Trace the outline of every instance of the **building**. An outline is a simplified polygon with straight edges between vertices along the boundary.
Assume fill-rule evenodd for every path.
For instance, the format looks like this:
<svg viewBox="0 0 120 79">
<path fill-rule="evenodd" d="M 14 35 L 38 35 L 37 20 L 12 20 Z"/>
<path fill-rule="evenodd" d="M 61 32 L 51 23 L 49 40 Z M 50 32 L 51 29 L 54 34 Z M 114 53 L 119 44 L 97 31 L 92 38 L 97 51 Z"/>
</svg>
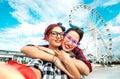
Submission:
<svg viewBox="0 0 120 79">
<path fill-rule="evenodd" d="M 24 64 L 28 63 L 31 59 L 32 58 L 27 57 L 22 53 L 18 51 L 14 51 L 4 50 L 0 50 L 0 62 L 6 62 L 10 60 L 11 60 L 11 59 Z"/>
</svg>

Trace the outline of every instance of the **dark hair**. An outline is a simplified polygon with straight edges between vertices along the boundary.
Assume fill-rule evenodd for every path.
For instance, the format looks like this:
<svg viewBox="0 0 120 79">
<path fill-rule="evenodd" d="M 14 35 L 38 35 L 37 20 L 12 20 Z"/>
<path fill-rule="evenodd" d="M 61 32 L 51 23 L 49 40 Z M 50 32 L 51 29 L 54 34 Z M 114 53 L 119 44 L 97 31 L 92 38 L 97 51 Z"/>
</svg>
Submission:
<svg viewBox="0 0 120 79">
<path fill-rule="evenodd" d="M 59 22 L 60 23 L 54 24 L 50 24 L 46 29 L 44 33 L 44 40 L 46 40 L 46 35 L 50 35 L 49 34 L 54 27 L 58 27 L 58 26 L 64 31 L 65 31 L 65 27 L 61 25 L 63 24 Z"/>
<path fill-rule="evenodd" d="M 75 31 L 79 36 L 79 43 L 80 41 L 83 37 L 84 32 L 82 31 L 84 30 L 77 28 L 79 27 L 72 27 L 74 28 L 70 28 L 65 32 L 67 33 L 71 31 Z"/>
</svg>

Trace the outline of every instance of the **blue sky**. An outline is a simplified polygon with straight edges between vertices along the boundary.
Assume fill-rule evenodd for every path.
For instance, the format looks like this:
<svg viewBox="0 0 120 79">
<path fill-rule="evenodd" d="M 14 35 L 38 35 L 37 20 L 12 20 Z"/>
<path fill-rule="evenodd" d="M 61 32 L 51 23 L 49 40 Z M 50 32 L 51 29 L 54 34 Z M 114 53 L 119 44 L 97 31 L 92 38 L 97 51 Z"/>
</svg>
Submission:
<svg viewBox="0 0 120 79">
<path fill-rule="evenodd" d="M 70 14 L 70 10 L 72 10 L 74 6 L 79 5 L 85 5 L 89 6 L 93 9 L 98 12 L 100 16 L 104 19 L 105 22 L 108 26 L 112 35 L 111 37 L 112 39 L 112 54 L 120 54 L 120 48 L 119 50 L 120 44 L 120 8 L 120 0 L 62 0 L 19 0 L 21 1 L 15 0 L 0 0 L 0 49 L 5 50 L 12 50 L 19 51 L 21 47 L 22 47 L 28 44 L 46 44 L 46 41 L 42 40 L 44 31 L 47 26 L 52 23 L 62 22 L 65 27 L 68 28 L 70 27 L 68 21 L 71 19 L 68 17 Z M 84 49 L 91 49 L 87 51 L 94 54 L 95 53 L 93 43 L 94 40 L 91 41 L 92 38 L 91 31 L 91 33 L 87 30 L 86 25 L 86 23 L 90 20 L 94 22 L 95 21 L 99 21 L 95 14 L 92 15 L 94 16 L 89 15 L 90 11 L 83 8 L 80 8 L 72 14 L 72 23 L 76 25 L 81 28 L 85 28 L 85 33 L 84 37 L 81 42 L 81 48 Z M 104 40 L 105 40 L 106 44 L 108 44 L 107 40 L 108 40 L 106 35 L 105 28 L 102 24 L 99 25 L 94 27 L 99 30 L 100 34 L 102 35 Z M 100 49 L 104 51 L 106 50 L 102 44 L 102 43 L 99 42 L 96 44 L 101 46 Z M 88 47 L 88 42 L 92 42 L 91 43 Z M 95 34 L 95 32 L 92 33 Z M 87 37 L 90 36 L 91 36 L 91 37 Z"/>
</svg>

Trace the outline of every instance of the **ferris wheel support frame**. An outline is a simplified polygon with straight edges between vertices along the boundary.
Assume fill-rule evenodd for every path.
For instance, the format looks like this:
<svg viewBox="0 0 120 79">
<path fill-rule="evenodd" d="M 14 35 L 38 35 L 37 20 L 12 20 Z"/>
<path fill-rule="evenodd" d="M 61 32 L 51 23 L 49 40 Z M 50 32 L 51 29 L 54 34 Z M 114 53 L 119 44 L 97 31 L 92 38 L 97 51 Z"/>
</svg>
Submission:
<svg viewBox="0 0 120 79">
<path fill-rule="evenodd" d="M 100 35 L 99 39 L 101 39 L 106 50 L 108 52 L 105 53 L 107 54 L 107 58 L 110 60 L 109 58 L 113 55 L 110 54 L 112 53 L 112 38 L 111 38 L 111 34 L 108 25 L 105 23 L 104 19 L 98 13 L 95 9 L 93 9 L 91 7 L 84 4 L 77 5 L 73 7 L 73 9 L 70 11 L 70 14 L 69 14 L 69 24 L 70 26 L 75 26 L 76 27 L 75 25 L 73 25 L 73 23 L 72 23 L 72 16 L 76 10 L 81 8 L 86 9 L 92 12 L 99 18 L 99 20 L 96 25 L 99 24 L 101 22 L 103 23 L 103 25 L 107 33 L 107 36 L 108 36 L 108 42 L 106 43 L 105 40 L 103 39 L 99 30 L 97 30 L 97 28 L 95 26 L 93 27 L 93 26 L 90 26 L 88 24 L 89 31 L 94 29 L 97 32 L 98 35 Z M 97 38 L 96 37 L 94 37 L 94 40 L 97 40 Z M 95 28 L 94 28 L 95 27 Z"/>
</svg>

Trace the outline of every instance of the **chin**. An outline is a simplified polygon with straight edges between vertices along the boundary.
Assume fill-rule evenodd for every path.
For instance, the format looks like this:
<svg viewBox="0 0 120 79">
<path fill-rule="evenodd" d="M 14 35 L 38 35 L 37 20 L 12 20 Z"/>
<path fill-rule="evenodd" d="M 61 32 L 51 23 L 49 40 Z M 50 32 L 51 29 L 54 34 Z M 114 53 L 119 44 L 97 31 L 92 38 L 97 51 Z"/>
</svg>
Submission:
<svg viewBox="0 0 120 79">
<path fill-rule="evenodd" d="M 57 45 L 54 45 L 58 47 L 62 45 L 60 44 L 56 44 Z"/>
<path fill-rule="evenodd" d="M 68 49 L 64 48 L 62 49 L 65 51 L 70 51 Z"/>
</svg>

